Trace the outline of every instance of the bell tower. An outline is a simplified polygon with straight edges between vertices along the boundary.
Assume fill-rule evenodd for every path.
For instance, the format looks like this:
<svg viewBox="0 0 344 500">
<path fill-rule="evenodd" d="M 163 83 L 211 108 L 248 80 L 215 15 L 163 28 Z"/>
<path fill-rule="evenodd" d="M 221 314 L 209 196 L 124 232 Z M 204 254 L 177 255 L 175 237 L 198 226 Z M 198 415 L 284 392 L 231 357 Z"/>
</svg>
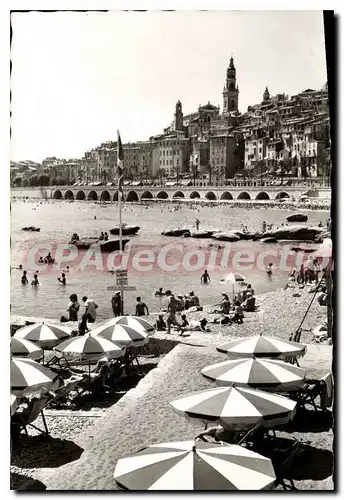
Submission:
<svg viewBox="0 0 344 500">
<path fill-rule="evenodd" d="M 263 95 L 263 102 L 268 102 L 270 99 L 270 94 L 268 88 L 269 87 L 266 87 Z"/>
<path fill-rule="evenodd" d="M 238 107 L 239 89 L 236 80 L 236 69 L 235 69 L 233 57 L 231 57 L 229 66 L 227 70 L 226 79 L 223 91 L 223 113 L 227 114 L 233 111 L 238 111 Z"/>
<path fill-rule="evenodd" d="M 180 131 L 184 130 L 183 129 L 183 119 L 182 104 L 179 99 L 176 104 L 174 118 L 174 129 Z"/>
</svg>

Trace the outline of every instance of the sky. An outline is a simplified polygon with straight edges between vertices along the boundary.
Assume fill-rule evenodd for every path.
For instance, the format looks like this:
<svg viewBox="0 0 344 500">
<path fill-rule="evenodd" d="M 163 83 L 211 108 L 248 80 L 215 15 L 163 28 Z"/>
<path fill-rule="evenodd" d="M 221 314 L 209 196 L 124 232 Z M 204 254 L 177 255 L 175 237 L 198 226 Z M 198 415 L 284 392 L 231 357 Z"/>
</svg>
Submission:
<svg viewBox="0 0 344 500">
<path fill-rule="evenodd" d="M 152 135 L 160 133 L 172 122 L 176 100 L 181 99 L 184 114 L 196 111 L 198 106 L 209 102 L 222 107 L 222 92 L 230 56 L 234 57 L 239 88 L 239 110 L 245 113 L 248 105 L 261 102 L 264 89 L 268 86 L 271 94 L 284 93 L 292 95 L 308 88 L 321 88 L 327 79 L 322 11 L 222 11 L 132 12 L 114 11 L 109 13 L 41 12 L 14 13 L 11 18 L 13 34 L 11 49 L 12 72 L 11 77 L 11 160 L 16 161 L 25 160 L 42 161 L 45 157 L 76 158 L 103 142 L 116 139 L 118 128 L 123 142 L 148 139 Z"/>
</svg>

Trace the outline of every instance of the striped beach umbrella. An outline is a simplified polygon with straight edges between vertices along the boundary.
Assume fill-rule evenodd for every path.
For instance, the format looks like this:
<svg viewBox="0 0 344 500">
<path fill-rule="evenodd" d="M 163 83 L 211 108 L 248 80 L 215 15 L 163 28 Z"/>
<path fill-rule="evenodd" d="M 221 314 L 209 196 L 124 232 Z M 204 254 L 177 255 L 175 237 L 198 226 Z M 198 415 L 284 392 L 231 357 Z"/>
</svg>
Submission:
<svg viewBox="0 0 344 500">
<path fill-rule="evenodd" d="M 125 351 L 124 347 L 118 345 L 111 341 L 99 336 L 94 337 L 89 332 L 88 334 L 66 340 L 54 348 L 55 351 L 67 358 L 79 357 L 85 359 L 95 359 L 105 355 L 110 359 L 119 357 L 123 355 Z"/>
<path fill-rule="evenodd" d="M 10 395 L 10 413 L 12 416 L 15 412 L 18 406 L 18 399 L 16 395 L 12 393 Z"/>
<path fill-rule="evenodd" d="M 131 456 L 119 459 L 115 467 L 114 478 L 119 485 L 128 490 L 162 490 L 167 491 L 216 490 L 258 490 L 269 489 L 275 484 L 276 476 L 270 459 L 237 445 L 212 443 L 199 441 L 180 441 L 152 445 Z"/>
<path fill-rule="evenodd" d="M 261 335 L 250 337 L 237 339 L 222 345 L 216 348 L 219 352 L 224 353 L 232 357 L 249 357 L 253 356 L 260 357 L 276 357 L 285 356 L 296 357 L 303 356 L 306 351 L 306 346 L 295 342 L 281 340 L 274 338 Z"/>
<path fill-rule="evenodd" d="M 10 376 L 11 392 L 15 395 L 19 395 L 26 394 L 41 390 L 49 390 L 56 386 L 58 379 L 58 375 L 44 366 L 33 360 L 25 358 L 11 358 L 10 367 Z"/>
<path fill-rule="evenodd" d="M 214 388 L 187 394 L 180 397 L 170 403 L 175 410 L 191 418 L 196 418 L 206 421 L 217 421 L 225 427 L 229 427 L 234 430 L 242 430 L 249 429 L 258 424 L 270 427 L 286 423 L 293 418 L 296 410 L 296 402 L 284 397 L 266 392 L 244 387 L 237 387 L 233 385 L 229 387 Z"/>
<path fill-rule="evenodd" d="M 28 340 L 19 338 L 11 337 L 10 350 L 12 356 L 27 357 L 27 358 L 36 359 L 42 357 L 43 353 L 42 349 L 39 346 Z"/>
<path fill-rule="evenodd" d="M 51 349 L 60 343 L 64 339 L 68 338 L 71 334 L 71 330 L 67 327 L 53 324 L 36 323 L 31 325 L 26 326 L 18 330 L 14 335 L 15 338 L 26 339 L 38 344 L 41 347 L 45 349 Z"/>
<path fill-rule="evenodd" d="M 142 346 L 148 342 L 148 334 L 142 331 L 136 330 L 126 325 L 118 324 L 112 324 L 108 325 L 103 325 L 91 331 L 91 336 L 104 338 L 122 346 L 129 346 L 129 345 L 137 347 Z"/>
<path fill-rule="evenodd" d="M 120 316 L 111 319 L 105 324 L 119 324 L 128 326 L 137 331 L 147 333 L 149 337 L 155 333 L 155 327 L 150 323 L 146 320 L 141 317 L 129 316 Z"/>
<path fill-rule="evenodd" d="M 286 391 L 295 390 L 303 386 L 306 370 L 282 361 L 276 360 L 253 357 L 226 361 L 205 367 L 201 372 L 203 376 L 214 381 L 219 385 L 232 385 L 233 383 L 237 386 L 248 386 L 273 391 Z"/>
</svg>

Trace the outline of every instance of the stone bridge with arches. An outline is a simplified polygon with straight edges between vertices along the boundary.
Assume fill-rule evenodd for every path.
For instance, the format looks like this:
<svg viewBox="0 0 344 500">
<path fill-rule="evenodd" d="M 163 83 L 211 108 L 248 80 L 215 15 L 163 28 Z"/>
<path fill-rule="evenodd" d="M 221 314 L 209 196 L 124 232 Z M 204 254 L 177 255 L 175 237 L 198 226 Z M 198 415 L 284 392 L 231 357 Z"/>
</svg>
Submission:
<svg viewBox="0 0 344 500">
<path fill-rule="evenodd" d="M 284 198 L 289 198 L 297 200 L 308 188 L 304 186 L 279 186 L 253 187 L 249 186 L 197 187 L 186 187 L 182 186 L 166 187 L 142 187 L 126 186 L 124 189 L 124 197 L 126 202 L 139 202 L 145 200 L 178 200 L 187 199 L 215 201 L 246 200 L 278 200 Z M 117 187 L 100 186 L 58 186 L 54 187 L 44 188 L 45 196 L 57 200 L 76 200 L 112 202 L 118 201 L 118 191 Z M 319 198 L 330 198 L 330 190 L 327 188 L 317 188 Z M 38 187 L 33 191 L 37 191 L 38 198 L 44 195 L 39 196 L 40 191 Z M 20 189 L 20 195 L 25 195 L 25 189 Z M 16 188 L 13 193 L 15 195 Z"/>
</svg>

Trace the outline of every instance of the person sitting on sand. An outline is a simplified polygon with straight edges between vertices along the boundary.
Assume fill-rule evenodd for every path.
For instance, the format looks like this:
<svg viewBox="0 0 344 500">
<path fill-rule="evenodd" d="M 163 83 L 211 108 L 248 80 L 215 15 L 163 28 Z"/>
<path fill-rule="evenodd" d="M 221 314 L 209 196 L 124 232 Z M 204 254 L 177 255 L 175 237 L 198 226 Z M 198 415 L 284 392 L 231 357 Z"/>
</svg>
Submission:
<svg viewBox="0 0 344 500">
<path fill-rule="evenodd" d="M 220 304 L 219 303 L 220 309 L 216 309 L 211 313 L 215 314 L 220 314 L 229 315 L 231 306 L 228 295 L 226 293 L 222 293 L 222 297 L 223 297 Z"/>
<path fill-rule="evenodd" d="M 102 231 L 101 234 L 99 238 L 99 241 L 103 241 L 104 239 L 104 234 Z"/>
<path fill-rule="evenodd" d="M 159 314 L 158 318 L 155 324 L 155 327 L 157 331 L 165 331 L 166 329 L 166 324 L 165 322 L 162 314 Z"/>
<path fill-rule="evenodd" d="M 25 269 L 23 272 L 23 274 L 21 278 L 21 284 L 25 285 L 26 284 L 28 283 L 27 272 Z"/>
<path fill-rule="evenodd" d="M 162 296 L 166 294 L 163 292 L 163 288 L 159 288 L 159 290 L 155 291 L 155 294 L 153 295 L 158 296 Z"/>
<path fill-rule="evenodd" d="M 34 278 L 31 283 L 31 285 L 36 287 L 37 286 L 39 285 L 38 276 L 37 274 L 34 274 Z"/>
<path fill-rule="evenodd" d="M 208 321 L 206 318 L 204 318 L 199 321 L 192 320 L 188 326 L 187 325 L 187 330 L 190 331 L 195 331 L 210 332 L 211 330 L 207 327 Z"/>
<path fill-rule="evenodd" d="M 235 304 L 235 310 L 234 314 L 232 318 L 233 321 L 239 323 L 237 324 L 242 324 L 244 315 L 242 306 L 241 306 L 239 301 L 238 300 Z"/>
<path fill-rule="evenodd" d="M 188 327 L 189 326 L 189 322 L 187 321 L 186 316 L 184 313 L 182 316 L 181 314 L 181 327 L 184 328 Z"/>
<path fill-rule="evenodd" d="M 185 309 L 187 309 L 191 307 L 198 307 L 200 306 L 200 302 L 198 296 L 195 295 L 193 291 L 190 291 L 190 292 L 186 299 L 185 304 Z"/>
<path fill-rule="evenodd" d="M 246 298 L 246 299 L 241 305 L 244 311 L 249 312 L 254 312 L 255 310 L 255 304 L 256 300 L 254 296 L 250 293 L 249 293 Z"/>
<path fill-rule="evenodd" d="M 41 255 L 38 262 L 41 264 L 45 263 L 44 262 L 44 261 L 42 256 Z"/>
<path fill-rule="evenodd" d="M 58 278 L 58 280 L 62 285 L 66 285 L 66 280 L 65 273 L 62 273 L 61 277 Z"/>
</svg>

